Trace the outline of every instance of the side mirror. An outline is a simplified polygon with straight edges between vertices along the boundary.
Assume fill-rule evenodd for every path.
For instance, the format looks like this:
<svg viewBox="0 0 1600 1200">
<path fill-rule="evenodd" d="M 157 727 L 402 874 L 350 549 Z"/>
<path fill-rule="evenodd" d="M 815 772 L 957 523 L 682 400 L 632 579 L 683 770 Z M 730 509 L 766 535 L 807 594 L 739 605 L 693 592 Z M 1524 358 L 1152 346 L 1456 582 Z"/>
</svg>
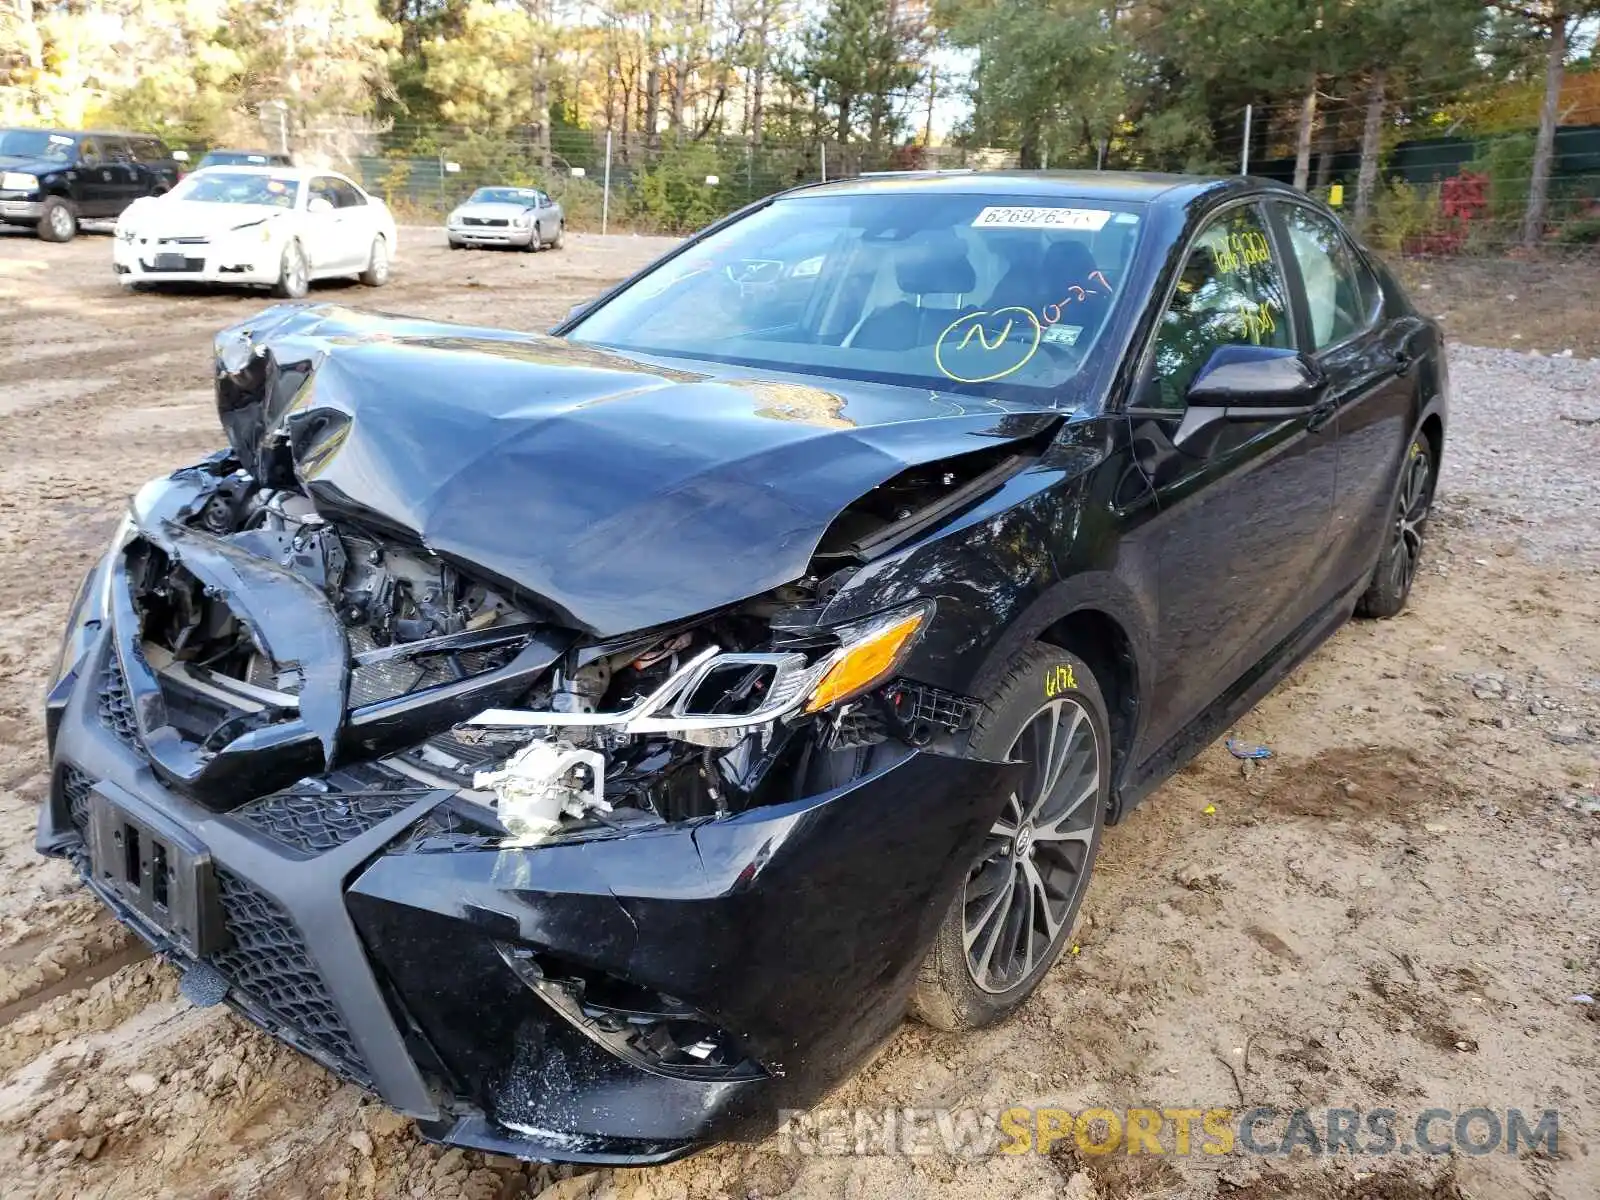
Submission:
<svg viewBox="0 0 1600 1200">
<path fill-rule="evenodd" d="M 190 161 L 190 154 L 185 150 L 180 149 L 172 152 L 172 158 L 176 161 L 182 163 L 186 163 Z"/>
<path fill-rule="evenodd" d="M 1318 407 L 1327 383 L 1325 372 L 1302 352 L 1283 348 L 1230 344 L 1217 347 L 1191 382 L 1186 395 L 1187 411 L 1175 441 L 1184 441 L 1200 429 L 1219 421 L 1271 421 L 1309 415 Z"/>
<path fill-rule="evenodd" d="M 313 197 L 308 201 L 307 212 L 315 214 L 325 213 L 333 211 L 334 207 L 332 203 L 324 197 Z"/>
<path fill-rule="evenodd" d="M 1248 410 L 1271 410 L 1313 406 L 1325 384 L 1324 373 L 1301 352 L 1281 348 L 1231 344 L 1217 347 L 1190 384 L 1186 398 L 1190 406 Z M 1257 419 L 1248 413 L 1240 412 L 1241 419 Z"/>
</svg>

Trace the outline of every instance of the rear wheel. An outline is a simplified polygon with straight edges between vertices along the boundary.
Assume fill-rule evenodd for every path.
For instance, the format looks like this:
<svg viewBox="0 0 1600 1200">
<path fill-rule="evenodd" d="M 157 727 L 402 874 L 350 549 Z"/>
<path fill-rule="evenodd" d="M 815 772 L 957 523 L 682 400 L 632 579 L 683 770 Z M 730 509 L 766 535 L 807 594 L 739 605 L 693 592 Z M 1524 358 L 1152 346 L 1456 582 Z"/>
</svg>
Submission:
<svg viewBox="0 0 1600 1200">
<path fill-rule="evenodd" d="M 1007 1017 L 1030 995 L 1069 942 L 1098 848 L 1109 791 L 1109 737 L 1105 703 L 1089 668 L 1075 655 L 1038 645 L 1016 656 L 988 701 L 973 731 L 970 752 L 977 758 L 1025 760 L 1029 765 L 1018 790 L 1009 794 L 944 921 L 921 972 L 911 1007 L 915 1016 L 941 1030 L 970 1030 L 993 1024 Z"/>
<path fill-rule="evenodd" d="M 1421 553 L 1433 496 L 1435 467 L 1429 441 L 1419 433 L 1409 446 L 1401 472 L 1393 515 L 1372 581 L 1359 602 L 1357 611 L 1360 615 L 1377 618 L 1391 618 L 1404 609 L 1414 580 Z"/>
<path fill-rule="evenodd" d="M 389 278 L 389 260 L 385 238 L 380 236 L 374 239 L 370 252 L 368 268 L 359 275 L 361 284 L 371 287 L 382 287 Z"/>
<path fill-rule="evenodd" d="M 561 249 L 563 245 L 564 233 L 564 221 L 558 223 L 554 237 L 549 243 L 549 248 L 555 250 Z"/>
<path fill-rule="evenodd" d="M 277 296 L 290 299 L 303 298 L 309 291 L 309 268 L 303 251 L 297 241 L 291 240 L 284 249 L 280 267 L 280 277 L 273 290 Z"/>
<path fill-rule="evenodd" d="M 63 243 L 72 240 L 78 231 L 78 217 L 71 202 L 61 197 L 51 196 L 44 201 L 36 234 L 45 241 Z"/>
</svg>

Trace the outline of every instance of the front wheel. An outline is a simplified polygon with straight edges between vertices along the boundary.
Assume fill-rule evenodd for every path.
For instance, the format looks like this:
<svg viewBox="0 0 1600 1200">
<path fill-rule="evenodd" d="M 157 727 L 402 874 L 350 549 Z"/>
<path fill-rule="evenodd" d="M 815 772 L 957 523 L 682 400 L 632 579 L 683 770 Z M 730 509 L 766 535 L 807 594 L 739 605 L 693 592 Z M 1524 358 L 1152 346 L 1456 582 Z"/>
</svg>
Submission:
<svg viewBox="0 0 1600 1200">
<path fill-rule="evenodd" d="M 62 243 L 72 240 L 78 232 L 79 224 L 76 211 L 70 201 L 58 196 L 51 196 L 45 200 L 36 232 L 38 237 L 46 241 Z"/>
<path fill-rule="evenodd" d="M 360 282 L 367 287 L 381 287 L 388 281 L 390 271 L 386 240 L 380 235 L 374 239 L 369 256 L 369 265 L 359 276 Z"/>
<path fill-rule="evenodd" d="M 1013 659 L 974 727 L 969 753 L 985 759 L 1025 761 L 1028 765 L 1018 789 L 1006 796 L 986 840 L 953 901 L 921 971 L 912 1002 L 913 1015 L 943 1030 L 971 1030 L 991 1025 L 1010 1015 L 1036 987 L 1069 942 L 1099 845 L 1110 786 L 1109 724 L 1102 694 L 1088 667 L 1074 655 L 1040 644 Z"/>
<path fill-rule="evenodd" d="M 284 249 L 280 267 L 280 277 L 273 290 L 275 295 L 283 298 L 298 299 L 306 296 L 309 289 L 309 268 L 303 251 L 297 241 L 291 240 Z"/>
<path fill-rule="evenodd" d="M 1357 610 L 1360 615 L 1380 619 L 1393 617 L 1404 609 L 1415 578 L 1433 497 L 1435 472 L 1430 443 L 1419 433 L 1410 444 L 1402 467 L 1392 520 L 1388 525 L 1383 549 L 1369 587 L 1360 599 Z"/>
</svg>

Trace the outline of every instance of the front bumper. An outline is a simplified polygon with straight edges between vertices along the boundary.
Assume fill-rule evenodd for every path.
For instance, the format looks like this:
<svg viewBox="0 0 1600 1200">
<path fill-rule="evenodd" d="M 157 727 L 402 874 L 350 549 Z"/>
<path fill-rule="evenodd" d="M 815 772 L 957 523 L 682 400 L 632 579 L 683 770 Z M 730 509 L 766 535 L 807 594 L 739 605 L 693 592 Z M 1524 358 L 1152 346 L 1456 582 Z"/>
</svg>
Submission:
<svg viewBox="0 0 1600 1200">
<path fill-rule="evenodd" d="M 38 850 L 73 859 L 100 900 L 185 974 L 185 992 L 203 1001 L 222 998 L 253 1022 L 411 1116 L 431 1139 L 533 1159 L 632 1164 L 666 1161 L 714 1141 L 766 1133 L 784 1109 L 812 1104 L 893 1029 L 947 904 L 1019 767 L 910 751 L 877 773 L 826 793 L 729 817 L 512 849 L 454 822 L 451 793 L 372 763 L 323 776 L 325 795 L 278 792 L 220 812 L 162 784 L 140 742 L 115 670 L 113 621 L 89 614 L 101 624 L 49 698 L 54 782 L 39 814 Z M 682 1078 L 613 1055 L 512 971 L 501 949 L 507 945 L 687 1003 L 737 1039 L 759 1071 L 736 1079 Z M 209 939 L 177 934 L 92 870 L 86 836 L 107 808 L 197 850 L 199 893 L 216 907 L 217 928 Z"/>
<path fill-rule="evenodd" d="M 474 244 L 526 247 L 532 244 L 536 232 L 534 227 L 518 228 L 511 226 L 470 226 L 458 224 L 447 224 L 447 235 L 450 240 Z"/>
<path fill-rule="evenodd" d="M 139 283 L 183 283 L 248 285 L 263 286 L 278 283 L 281 253 L 274 245 L 255 238 L 194 240 L 178 241 L 139 238 L 128 240 L 118 236 L 113 243 L 113 265 L 120 282 L 127 286 Z M 158 255 L 171 257 L 158 260 Z"/>
<path fill-rule="evenodd" d="M 12 193 L 8 195 L 0 195 L 0 222 L 26 224 L 35 224 L 41 219 L 44 201 L 37 199 L 16 198 L 26 194 Z"/>
</svg>

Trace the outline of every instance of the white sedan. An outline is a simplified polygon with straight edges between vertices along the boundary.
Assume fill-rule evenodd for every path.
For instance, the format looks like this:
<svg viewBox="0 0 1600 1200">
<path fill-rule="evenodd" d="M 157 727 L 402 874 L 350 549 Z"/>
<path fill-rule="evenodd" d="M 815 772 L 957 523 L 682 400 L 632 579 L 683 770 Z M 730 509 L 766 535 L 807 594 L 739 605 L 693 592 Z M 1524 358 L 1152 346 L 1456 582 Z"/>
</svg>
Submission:
<svg viewBox="0 0 1600 1200">
<path fill-rule="evenodd" d="M 182 282 L 270 286 L 279 297 L 304 297 L 313 279 L 355 275 L 370 287 L 386 283 L 397 246 L 395 221 L 384 202 L 336 172 L 284 167 L 225 166 L 196 170 L 165 195 L 137 200 L 123 212 L 116 225 L 113 254 L 118 280 L 126 287 Z"/>
</svg>

